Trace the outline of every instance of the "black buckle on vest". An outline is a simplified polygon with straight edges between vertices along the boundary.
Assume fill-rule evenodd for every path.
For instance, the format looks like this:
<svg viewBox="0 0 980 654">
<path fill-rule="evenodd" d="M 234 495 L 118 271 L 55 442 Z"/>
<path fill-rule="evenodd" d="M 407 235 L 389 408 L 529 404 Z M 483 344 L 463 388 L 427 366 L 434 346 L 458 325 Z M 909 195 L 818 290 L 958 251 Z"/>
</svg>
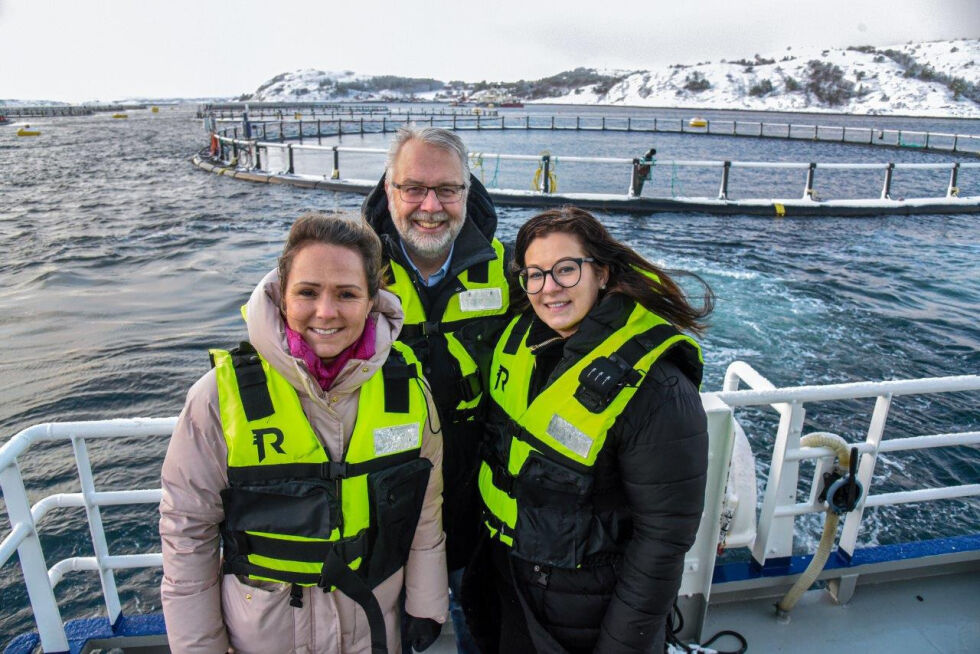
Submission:
<svg viewBox="0 0 980 654">
<path fill-rule="evenodd" d="M 320 464 L 321 468 L 320 476 L 324 479 L 330 480 L 343 479 L 348 477 L 348 464 L 345 462 L 339 462 L 329 461 Z"/>
<path fill-rule="evenodd" d="M 479 444 L 479 451 L 481 459 L 487 464 L 491 471 L 493 485 L 513 497 L 512 493 L 516 478 L 509 473 L 495 450 L 485 440 Z"/>
<path fill-rule="evenodd" d="M 585 408 L 594 413 L 600 413 L 610 404 L 623 387 L 636 385 L 642 378 L 641 374 L 614 354 L 609 357 L 599 357 L 594 360 L 579 374 L 579 385 L 574 396 Z"/>
</svg>

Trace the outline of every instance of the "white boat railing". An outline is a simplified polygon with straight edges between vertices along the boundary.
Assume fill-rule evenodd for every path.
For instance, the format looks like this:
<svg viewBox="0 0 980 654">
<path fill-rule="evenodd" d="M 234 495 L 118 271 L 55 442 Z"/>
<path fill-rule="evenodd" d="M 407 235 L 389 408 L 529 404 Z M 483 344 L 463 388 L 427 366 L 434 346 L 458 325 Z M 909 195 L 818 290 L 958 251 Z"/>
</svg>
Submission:
<svg viewBox="0 0 980 654">
<path fill-rule="evenodd" d="M 86 443 L 91 438 L 169 437 L 177 418 L 161 418 L 39 424 L 19 432 L 0 448 L 0 483 L 11 530 L 0 543 L 0 568 L 17 552 L 44 652 L 69 651 L 69 645 L 54 590 L 67 572 L 79 570 L 98 571 L 109 622 L 115 625 L 122 611 L 113 571 L 118 569 L 162 566 L 162 554 L 111 555 L 99 507 L 123 504 L 152 504 L 160 502 L 161 489 L 97 490 Z M 884 428 L 893 396 L 980 390 L 980 375 L 777 389 L 746 363 L 736 362 L 729 367 L 722 392 L 702 394 L 709 417 L 709 431 L 725 432 L 711 435 L 714 442 L 723 443 L 725 460 L 718 462 L 721 480 L 731 452 L 733 424 L 730 415 L 735 407 L 772 406 L 780 415 L 769 478 L 758 521 L 758 530 L 751 546 L 754 559 L 763 565 L 767 558 L 792 556 L 795 516 L 827 510 L 816 498 L 822 473 L 831 468 L 832 452 L 819 448 L 800 448 L 807 402 L 877 397 L 865 440 L 855 444 L 861 453 L 858 475 L 867 493 L 854 511 L 848 513 L 840 540 L 840 549 L 853 553 L 865 507 L 980 496 L 980 484 L 971 483 L 940 488 L 878 494 L 870 494 L 877 455 L 884 452 L 980 444 L 980 432 L 946 433 L 883 441 Z M 35 443 L 46 441 L 71 442 L 82 492 L 49 495 L 31 506 L 18 462 Z M 40 523 L 51 510 L 64 507 L 85 507 L 94 556 L 67 558 L 48 568 L 38 535 Z M 701 525 L 711 552 L 697 571 L 704 598 L 708 596 L 720 507 L 713 507 L 711 525 Z M 800 460 L 816 459 L 810 502 L 796 504 Z M 754 389 L 737 391 L 740 381 Z"/>
<path fill-rule="evenodd" d="M 847 513 L 838 543 L 839 550 L 847 557 L 853 556 L 865 508 L 916 502 L 980 497 L 980 482 L 906 491 L 872 494 L 872 481 L 879 454 L 894 452 L 980 444 L 980 431 L 951 432 L 884 440 L 886 423 L 893 398 L 901 396 L 959 392 L 980 390 L 980 375 L 970 375 L 897 381 L 863 382 L 789 388 L 777 388 L 745 362 L 735 362 L 727 369 L 723 391 L 714 395 L 730 407 L 757 407 L 770 406 L 780 414 L 765 491 L 758 517 L 757 535 L 751 546 L 753 559 L 761 566 L 770 558 L 790 557 L 793 553 L 795 518 L 800 515 L 827 511 L 827 503 L 818 500 L 822 485 L 823 473 L 832 469 L 834 453 L 828 448 L 800 447 L 808 403 L 865 398 L 876 398 L 875 404 L 867 423 L 863 440 L 848 443 L 859 451 L 858 480 L 866 491 L 855 509 Z M 799 461 L 816 459 L 808 502 L 796 503 L 799 480 Z M 738 391 L 740 382 L 749 386 L 751 390 Z"/>
<path fill-rule="evenodd" d="M 170 436 L 177 417 L 157 419 L 145 418 L 119 420 L 39 424 L 21 431 L 0 448 L 0 483 L 11 531 L 0 543 L 0 568 L 17 552 L 42 646 L 44 652 L 67 652 L 70 648 L 54 590 L 67 572 L 79 570 L 98 571 L 109 622 L 115 625 L 121 613 L 121 605 L 113 571 L 117 569 L 163 566 L 160 552 L 134 555 L 111 555 L 103 526 L 100 507 L 124 504 L 159 504 L 161 497 L 161 489 L 101 491 L 96 490 L 86 439 L 102 438 Z M 74 454 L 81 492 L 56 494 L 44 497 L 31 508 L 18 460 L 33 444 L 45 441 L 70 441 Z M 38 530 L 41 520 L 53 508 L 84 507 L 95 557 L 69 557 L 48 568 L 41 546 Z"/>
</svg>

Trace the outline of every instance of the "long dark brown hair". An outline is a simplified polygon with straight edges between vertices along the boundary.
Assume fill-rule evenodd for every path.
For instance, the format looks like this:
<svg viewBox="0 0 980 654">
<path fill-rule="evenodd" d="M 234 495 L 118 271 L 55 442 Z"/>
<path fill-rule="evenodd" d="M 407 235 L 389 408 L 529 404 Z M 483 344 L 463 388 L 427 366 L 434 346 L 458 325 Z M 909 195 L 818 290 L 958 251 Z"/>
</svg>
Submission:
<svg viewBox="0 0 980 654">
<path fill-rule="evenodd" d="M 510 272 L 512 307 L 518 311 L 526 310 L 530 304 L 517 282 L 517 272 L 525 266 L 525 254 L 530 244 L 536 239 L 551 233 L 565 233 L 577 236 L 587 255 L 595 260 L 595 264 L 606 268 L 610 272 L 605 292 L 625 295 L 680 329 L 700 335 L 707 328 L 704 320 L 713 310 L 714 296 L 708 284 L 696 274 L 684 271 L 664 270 L 648 261 L 632 249 L 612 237 L 607 230 L 591 213 L 573 206 L 565 206 L 535 215 L 520 228 L 516 240 L 514 258 Z M 703 289 L 703 299 L 700 307 L 693 306 L 675 280 L 676 276 L 693 278 Z"/>
</svg>

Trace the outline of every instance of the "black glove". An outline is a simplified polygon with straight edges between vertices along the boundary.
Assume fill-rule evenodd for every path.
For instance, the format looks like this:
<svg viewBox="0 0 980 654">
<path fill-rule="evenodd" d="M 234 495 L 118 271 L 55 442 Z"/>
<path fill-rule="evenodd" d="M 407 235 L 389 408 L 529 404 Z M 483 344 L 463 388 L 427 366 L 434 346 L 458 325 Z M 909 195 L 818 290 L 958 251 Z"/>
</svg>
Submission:
<svg viewBox="0 0 980 654">
<path fill-rule="evenodd" d="M 419 652 L 423 651 L 430 647 L 438 637 L 441 631 L 442 625 L 434 620 L 426 618 L 418 618 L 406 613 L 407 621 L 407 637 L 411 644 L 413 649 Z"/>
</svg>

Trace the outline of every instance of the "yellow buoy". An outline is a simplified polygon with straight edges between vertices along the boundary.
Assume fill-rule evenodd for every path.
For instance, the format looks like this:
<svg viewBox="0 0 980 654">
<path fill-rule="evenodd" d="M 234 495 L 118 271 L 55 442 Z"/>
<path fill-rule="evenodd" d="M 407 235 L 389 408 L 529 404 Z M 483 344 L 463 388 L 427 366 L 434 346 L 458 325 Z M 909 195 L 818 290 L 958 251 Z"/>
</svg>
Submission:
<svg viewBox="0 0 980 654">
<path fill-rule="evenodd" d="M 703 128 L 708 126 L 708 121 L 701 117 L 694 117 L 689 120 L 688 126 L 698 128 Z"/>
<path fill-rule="evenodd" d="M 297 121 L 302 119 L 302 115 L 300 112 L 296 112 L 294 115 L 294 119 L 297 120 Z"/>
<path fill-rule="evenodd" d="M 124 113 L 116 113 L 111 116 L 115 119 L 127 119 L 128 115 Z"/>
<path fill-rule="evenodd" d="M 159 113 L 159 107 L 155 106 L 152 106 L 151 108 L 151 112 L 154 113 Z"/>
<path fill-rule="evenodd" d="M 19 128 L 17 132 L 17 136 L 39 136 L 41 132 L 37 129 L 31 129 L 29 125 Z"/>
</svg>

